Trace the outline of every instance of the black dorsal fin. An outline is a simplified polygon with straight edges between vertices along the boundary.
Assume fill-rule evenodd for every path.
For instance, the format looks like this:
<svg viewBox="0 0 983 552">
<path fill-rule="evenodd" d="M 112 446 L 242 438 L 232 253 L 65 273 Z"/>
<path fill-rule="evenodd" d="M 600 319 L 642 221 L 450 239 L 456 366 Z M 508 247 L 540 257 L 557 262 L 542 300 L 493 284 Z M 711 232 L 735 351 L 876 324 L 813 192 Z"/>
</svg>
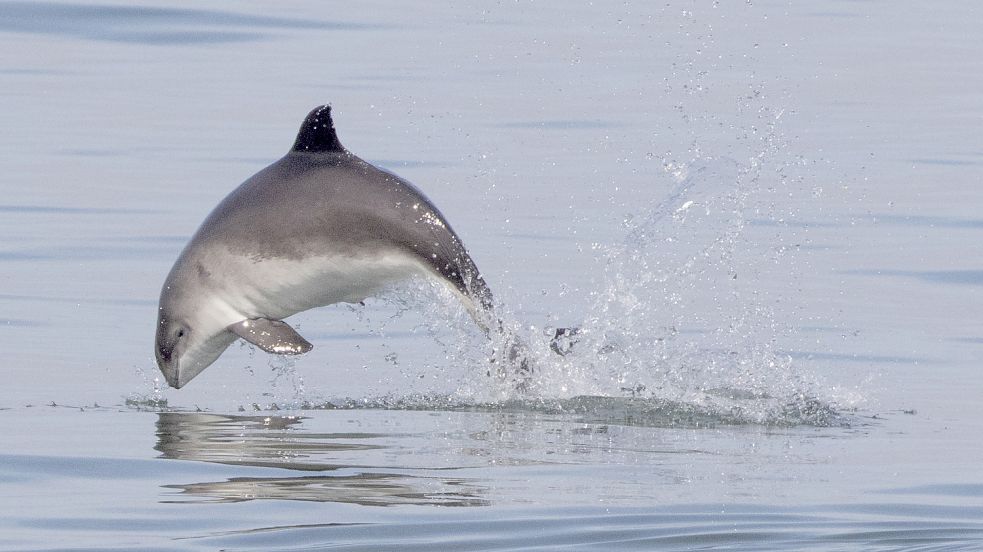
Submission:
<svg viewBox="0 0 983 552">
<path fill-rule="evenodd" d="M 302 124 L 291 151 L 300 152 L 340 152 L 345 150 L 337 138 L 330 112 L 330 105 L 323 105 L 311 111 Z"/>
</svg>

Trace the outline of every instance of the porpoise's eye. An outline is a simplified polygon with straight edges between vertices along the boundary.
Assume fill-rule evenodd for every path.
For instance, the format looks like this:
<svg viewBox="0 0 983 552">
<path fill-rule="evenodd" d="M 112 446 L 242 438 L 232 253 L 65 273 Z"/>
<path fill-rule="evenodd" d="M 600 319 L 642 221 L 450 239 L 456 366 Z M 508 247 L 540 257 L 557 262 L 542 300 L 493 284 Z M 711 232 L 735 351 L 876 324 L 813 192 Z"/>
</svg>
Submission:
<svg viewBox="0 0 983 552">
<path fill-rule="evenodd" d="M 177 335 L 178 338 L 182 338 L 185 334 L 185 330 L 183 328 L 178 330 Z"/>
</svg>

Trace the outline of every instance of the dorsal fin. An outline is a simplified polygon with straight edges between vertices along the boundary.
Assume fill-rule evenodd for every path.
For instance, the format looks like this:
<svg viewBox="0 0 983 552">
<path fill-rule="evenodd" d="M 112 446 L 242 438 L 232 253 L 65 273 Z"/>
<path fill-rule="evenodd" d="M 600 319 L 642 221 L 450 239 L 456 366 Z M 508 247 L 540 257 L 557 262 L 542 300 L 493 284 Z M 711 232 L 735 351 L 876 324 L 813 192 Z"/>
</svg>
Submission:
<svg viewBox="0 0 983 552">
<path fill-rule="evenodd" d="M 324 105 L 313 109 L 303 122 L 291 151 L 300 152 L 340 152 L 345 150 L 337 137 L 330 113 L 331 109 L 330 105 Z"/>
</svg>

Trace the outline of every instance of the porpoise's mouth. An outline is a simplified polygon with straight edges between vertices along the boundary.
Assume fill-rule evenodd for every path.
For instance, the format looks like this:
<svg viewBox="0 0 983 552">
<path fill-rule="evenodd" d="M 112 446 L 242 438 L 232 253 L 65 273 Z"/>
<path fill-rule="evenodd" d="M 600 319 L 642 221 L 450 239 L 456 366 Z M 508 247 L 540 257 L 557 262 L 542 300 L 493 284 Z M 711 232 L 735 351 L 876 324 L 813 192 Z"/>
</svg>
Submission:
<svg viewBox="0 0 983 552">
<path fill-rule="evenodd" d="M 183 384 L 180 380 L 180 372 L 178 364 L 178 359 L 174 357 L 172 349 L 165 346 L 158 346 L 156 350 L 156 358 L 159 369 L 168 384 L 175 389 L 179 389 Z"/>
<path fill-rule="evenodd" d="M 227 331 L 222 331 L 200 343 L 181 342 L 171 349 L 165 351 L 166 347 L 158 348 L 157 360 L 161 371 L 169 385 L 177 390 L 185 386 L 215 361 L 221 354 L 238 337 Z"/>
<path fill-rule="evenodd" d="M 164 375 L 165 379 L 172 388 L 179 389 L 187 382 L 182 382 L 180 376 L 180 372 L 175 368 L 171 374 L 165 373 Z"/>
<path fill-rule="evenodd" d="M 176 361 L 172 363 L 161 362 L 158 358 L 158 365 L 163 376 L 168 385 L 176 389 L 180 389 L 188 381 L 182 381 L 180 376 L 181 372 Z"/>
</svg>

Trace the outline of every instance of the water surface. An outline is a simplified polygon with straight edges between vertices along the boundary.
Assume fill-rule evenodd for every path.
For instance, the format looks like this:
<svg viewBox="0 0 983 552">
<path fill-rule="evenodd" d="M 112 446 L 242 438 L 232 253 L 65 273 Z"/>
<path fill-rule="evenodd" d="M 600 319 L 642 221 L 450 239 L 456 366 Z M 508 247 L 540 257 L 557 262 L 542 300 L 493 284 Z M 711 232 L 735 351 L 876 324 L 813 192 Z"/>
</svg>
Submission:
<svg viewBox="0 0 983 552">
<path fill-rule="evenodd" d="M 693 550 L 964 550 L 983 548 L 983 427 L 979 407 L 983 353 L 979 105 L 983 82 L 980 8 L 968 0 L 945 3 L 829 2 L 820 7 L 779 2 L 542 5 L 527 3 L 405 7 L 383 2 L 348 10 L 312 2 L 223 4 L 0 2 L 0 86 L 4 177 L 0 181 L 0 443 L 0 548 L 10 550 Z M 509 317 L 537 350 L 539 370 L 525 394 L 487 376 L 490 346 L 446 293 L 426 282 L 412 282 L 362 306 L 333 306 L 290 320 L 316 347 L 308 356 L 283 361 L 237 344 L 184 390 L 164 390 L 151 353 L 157 298 L 164 275 L 197 225 L 226 192 L 287 151 L 306 112 L 331 102 L 341 140 L 350 150 L 417 183 L 455 225 Z M 554 327 L 583 328 L 569 356 L 558 358 L 547 347 Z"/>
</svg>

